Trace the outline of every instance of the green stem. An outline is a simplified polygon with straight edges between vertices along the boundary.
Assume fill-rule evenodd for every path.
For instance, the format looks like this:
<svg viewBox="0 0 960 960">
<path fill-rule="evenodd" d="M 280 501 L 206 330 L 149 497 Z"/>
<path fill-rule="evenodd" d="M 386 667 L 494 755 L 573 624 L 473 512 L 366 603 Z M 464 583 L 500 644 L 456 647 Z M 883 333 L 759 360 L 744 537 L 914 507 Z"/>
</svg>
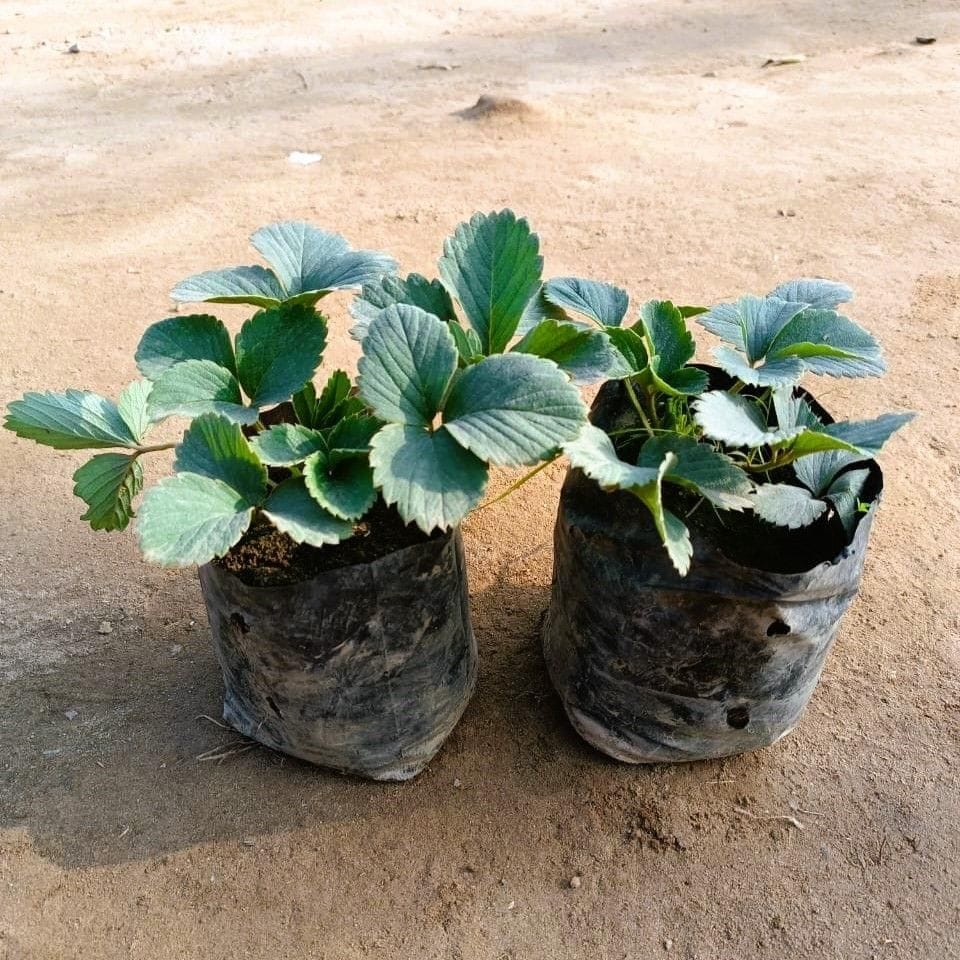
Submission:
<svg viewBox="0 0 960 960">
<path fill-rule="evenodd" d="M 134 456 L 138 457 L 143 454 L 162 451 L 175 448 L 178 444 L 175 442 L 136 447 Z"/>
<path fill-rule="evenodd" d="M 766 463 L 762 462 L 755 464 L 749 462 L 742 465 L 743 469 L 751 473 L 769 473 L 775 470 L 786 466 L 794 462 L 797 458 L 793 452 L 788 452 L 780 457 L 776 456 L 770 461 Z"/>
<path fill-rule="evenodd" d="M 653 437 L 653 429 L 636 393 L 632 381 L 628 378 L 623 381 L 630 401 L 641 420 L 648 435 Z"/>
<path fill-rule="evenodd" d="M 503 492 L 495 498 L 484 503 L 477 507 L 473 512 L 476 513 L 503 500 L 557 460 L 561 454 L 557 454 L 537 466 L 511 485 Z"/>
</svg>

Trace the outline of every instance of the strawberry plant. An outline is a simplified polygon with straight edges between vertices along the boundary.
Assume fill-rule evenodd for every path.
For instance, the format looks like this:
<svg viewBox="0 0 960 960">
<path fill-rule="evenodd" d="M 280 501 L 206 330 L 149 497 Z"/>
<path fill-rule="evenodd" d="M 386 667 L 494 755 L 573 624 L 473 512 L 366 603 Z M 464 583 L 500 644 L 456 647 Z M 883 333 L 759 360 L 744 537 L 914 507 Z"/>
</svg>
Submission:
<svg viewBox="0 0 960 960">
<path fill-rule="evenodd" d="M 74 492 L 88 505 L 83 517 L 96 530 L 124 530 L 134 515 L 134 501 L 144 485 L 143 455 L 175 447 L 174 474 L 147 490 L 137 518 L 137 532 L 145 557 L 171 567 L 206 562 L 235 546 L 258 514 L 297 541 L 320 547 L 346 538 L 376 497 L 368 460 L 369 441 L 380 425 L 357 397 L 346 373 L 336 371 L 318 395 L 312 383 L 327 341 L 327 321 L 315 304 L 330 292 L 362 285 L 395 266 L 385 254 L 351 250 L 343 238 L 299 222 L 284 222 L 257 230 L 251 242 L 272 266 L 237 267 L 200 274 L 178 284 L 172 293 L 176 300 L 249 304 L 259 308 L 233 338 L 222 320 L 207 314 L 178 315 L 155 323 L 143 334 L 134 359 L 143 378 L 123 389 L 117 402 L 88 391 L 30 393 L 8 405 L 4 426 L 18 435 L 58 449 L 104 449 L 76 471 Z M 179 443 L 149 443 L 149 430 L 171 416 L 190 420 Z M 263 412 L 290 400 L 295 422 L 264 426 Z"/>
<path fill-rule="evenodd" d="M 653 300 L 642 305 L 636 322 L 626 327 L 627 293 L 608 284 L 565 277 L 544 284 L 543 299 L 566 316 L 572 312 L 602 330 L 619 355 L 611 378 L 621 380 L 628 409 L 609 433 L 591 424 L 563 448 L 571 463 L 607 490 L 628 490 L 645 505 L 678 573 L 688 572 L 693 548 L 687 523 L 670 508 L 669 486 L 686 490 L 716 510 L 753 510 L 762 521 L 796 530 L 823 517 L 841 524 L 849 538 L 867 505 L 859 499 L 869 472 L 865 467 L 892 434 L 912 418 L 910 413 L 886 414 L 871 420 L 825 423 L 798 384 L 805 372 L 842 378 L 878 376 L 886 370 L 880 347 L 870 334 L 837 310 L 853 296 L 844 284 L 806 278 L 781 285 L 765 297 L 749 296 L 708 309 Z M 713 352 L 718 371 L 691 364 L 696 346 L 686 322 L 691 317 L 723 341 Z"/>
<path fill-rule="evenodd" d="M 124 390 L 117 403 L 90 392 L 30 393 L 8 405 L 5 426 L 19 436 L 61 449 L 104 448 L 74 474 L 75 493 L 88 504 L 84 518 L 96 529 L 124 529 L 134 515 L 134 502 L 144 484 L 142 456 L 175 447 L 174 474 L 146 491 L 136 520 L 137 535 L 146 558 L 170 566 L 203 564 L 230 551 L 254 523 L 269 522 L 296 541 L 318 547 L 348 538 L 379 495 L 426 533 L 455 526 L 483 498 L 490 465 L 513 466 L 552 460 L 586 422 L 586 409 L 571 378 L 582 382 L 600 377 L 618 356 L 603 333 L 556 317 L 543 295 L 538 237 L 508 210 L 463 223 L 446 243 L 440 265 L 443 282 L 393 276 L 394 262 L 384 254 L 351 250 L 343 238 L 298 222 L 278 223 L 255 232 L 251 242 L 271 266 L 241 266 L 197 274 L 176 285 L 172 294 L 178 301 L 244 304 L 258 308 L 233 337 L 219 318 L 201 313 L 169 317 L 146 329 L 135 354 L 142 378 Z M 362 286 L 363 294 L 352 307 L 363 349 L 356 388 L 343 371 L 335 371 L 318 393 L 313 381 L 327 342 L 327 322 L 316 303 L 333 290 Z M 173 416 L 190 422 L 179 443 L 150 443 L 150 428 Z M 468 323 L 459 322 L 453 302 L 459 303 Z"/>
</svg>

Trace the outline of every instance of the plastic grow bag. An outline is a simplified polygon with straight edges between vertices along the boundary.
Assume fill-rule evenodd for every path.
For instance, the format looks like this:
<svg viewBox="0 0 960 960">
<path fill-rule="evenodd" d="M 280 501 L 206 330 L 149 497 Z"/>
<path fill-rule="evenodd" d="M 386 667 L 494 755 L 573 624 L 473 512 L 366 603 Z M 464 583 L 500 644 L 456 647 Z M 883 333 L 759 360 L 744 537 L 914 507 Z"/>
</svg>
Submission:
<svg viewBox="0 0 960 960">
<path fill-rule="evenodd" d="M 776 573 L 735 563 L 691 529 L 695 556 L 688 576 L 679 577 L 656 535 L 646 508 L 627 492 L 605 493 L 580 471 L 570 470 L 563 486 L 556 526 L 552 595 L 543 630 L 544 653 L 550 677 L 577 732 L 594 747 L 624 762 L 641 763 L 688 761 L 732 755 L 769 745 L 790 732 L 799 720 L 819 678 L 842 617 L 857 591 L 883 476 L 872 462 L 876 497 L 849 544 L 834 557 L 800 573 Z M 612 397 L 605 386 L 593 411 L 595 416 Z"/>
<path fill-rule="evenodd" d="M 265 745 L 322 766 L 378 780 L 406 780 L 420 772 L 440 748 L 460 718 L 472 694 L 476 682 L 477 652 L 469 616 L 468 593 L 461 534 L 459 530 L 394 552 L 370 563 L 344 567 L 291 586 L 250 587 L 225 569 L 209 563 L 200 569 L 200 581 L 225 685 L 223 717 L 237 731 Z"/>
</svg>

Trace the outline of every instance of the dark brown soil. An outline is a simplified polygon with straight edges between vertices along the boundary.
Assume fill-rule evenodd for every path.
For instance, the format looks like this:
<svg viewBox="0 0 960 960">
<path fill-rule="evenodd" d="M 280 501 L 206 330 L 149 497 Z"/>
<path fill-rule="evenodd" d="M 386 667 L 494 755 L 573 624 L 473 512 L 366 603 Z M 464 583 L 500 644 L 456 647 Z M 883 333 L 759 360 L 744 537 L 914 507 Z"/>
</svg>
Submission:
<svg viewBox="0 0 960 960">
<path fill-rule="evenodd" d="M 249 586 L 272 587 L 300 583 L 325 572 L 357 564 L 369 563 L 396 551 L 431 539 L 414 525 L 405 525 L 396 510 L 379 500 L 356 526 L 353 537 L 338 544 L 318 548 L 298 543 L 265 520 L 254 524 L 238 545 L 216 563 L 232 573 Z"/>
</svg>

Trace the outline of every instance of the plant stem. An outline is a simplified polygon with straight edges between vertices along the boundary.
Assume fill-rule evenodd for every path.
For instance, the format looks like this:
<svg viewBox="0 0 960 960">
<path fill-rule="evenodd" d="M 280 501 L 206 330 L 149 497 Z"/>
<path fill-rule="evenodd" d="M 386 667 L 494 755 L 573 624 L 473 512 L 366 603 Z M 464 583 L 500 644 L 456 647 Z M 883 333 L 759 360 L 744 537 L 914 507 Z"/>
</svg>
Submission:
<svg viewBox="0 0 960 960">
<path fill-rule="evenodd" d="M 648 435 L 653 437 L 653 429 L 645 411 L 644 411 L 630 379 L 627 378 L 623 381 L 629 398 L 634 408 L 641 420 Z"/>
<path fill-rule="evenodd" d="M 769 462 L 753 464 L 748 462 L 741 467 L 748 472 L 753 473 L 768 473 L 772 471 L 788 465 L 795 461 L 797 458 L 793 453 L 789 451 L 781 457 L 774 456 Z"/>
<path fill-rule="evenodd" d="M 139 456 L 143 454 L 162 451 L 175 448 L 178 444 L 175 442 L 174 442 L 145 446 L 141 446 L 136 448 L 134 456 Z"/>
<path fill-rule="evenodd" d="M 495 498 L 484 503 L 477 507 L 473 512 L 476 513 L 503 500 L 557 460 L 560 455 L 559 453 L 540 464 L 511 485 L 503 492 Z"/>
</svg>

